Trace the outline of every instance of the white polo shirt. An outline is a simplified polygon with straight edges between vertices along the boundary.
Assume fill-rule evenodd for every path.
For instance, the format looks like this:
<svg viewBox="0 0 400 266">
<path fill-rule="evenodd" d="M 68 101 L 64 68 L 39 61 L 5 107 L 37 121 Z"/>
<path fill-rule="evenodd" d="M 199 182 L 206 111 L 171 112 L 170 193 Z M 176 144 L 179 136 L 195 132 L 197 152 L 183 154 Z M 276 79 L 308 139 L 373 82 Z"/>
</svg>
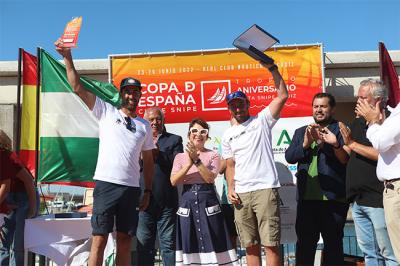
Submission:
<svg viewBox="0 0 400 266">
<path fill-rule="evenodd" d="M 263 189 L 280 187 L 272 149 L 272 134 L 271 130 L 277 121 L 272 115 L 268 106 L 255 117 L 250 117 L 247 121 L 241 124 L 235 125 L 228 129 L 224 134 L 222 141 L 222 155 L 224 159 L 234 158 L 235 162 L 235 192 L 242 193 Z"/>
<path fill-rule="evenodd" d="M 366 134 L 367 138 L 369 139 L 373 146 L 379 153 L 377 166 L 376 170 L 377 176 L 380 181 L 383 181 L 400 178 L 400 104 L 398 104 L 392 111 L 389 117 L 384 121 L 382 125 L 374 124 L 369 127 Z"/>
<path fill-rule="evenodd" d="M 135 187 L 139 187 L 140 170 L 139 161 L 141 152 L 155 148 L 153 141 L 151 128 L 149 122 L 139 117 L 134 118 L 130 118 L 132 126 L 136 130 L 127 130 L 126 125 L 125 114 L 113 106 L 96 97 L 95 105 L 92 112 L 99 122 L 99 150 L 97 164 L 94 179 L 127 186 Z"/>
</svg>

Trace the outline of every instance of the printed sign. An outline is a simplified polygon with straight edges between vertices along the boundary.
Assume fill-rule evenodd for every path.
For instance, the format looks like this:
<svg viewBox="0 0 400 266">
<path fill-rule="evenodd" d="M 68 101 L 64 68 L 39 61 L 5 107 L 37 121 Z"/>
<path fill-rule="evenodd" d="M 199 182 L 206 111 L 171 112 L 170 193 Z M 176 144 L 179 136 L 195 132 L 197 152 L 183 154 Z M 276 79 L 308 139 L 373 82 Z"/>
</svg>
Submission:
<svg viewBox="0 0 400 266">
<path fill-rule="evenodd" d="M 68 22 L 66 26 L 63 34 L 61 38 L 65 47 L 75 48 L 77 45 L 78 36 L 80 31 L 82 21 L 82 17 L 76 17 L 78 18 L 74 18 L 69 22 Z"/>
<path fill-rule="evenodd" d="M 146 108 L 156 106 L 164 110 L 167 123 L 183 123 L 188 122 L 195 116 L 201 117 L 208 121 L 222 121 L 230 119 L 225 100 L 226 95 L 235 91 L 240 90 L 246 93 L 252 105 L 250 111 L 253 116 L 268 105 L 276 95 L 276 91 L 273 79 L 269 71 L 256 61 L 238 50 L 228 49 L 226 50 L 155 54 L 143 55 L 110 55 L 112 81 L 118 88 L 122 79 L 129 76 L 141 80 L 143 87 L 143 95 L 140 101 L 138 112 L 141 116 Z M 322 91 L 323 82 L 321 57 L 322 53 L 322 45 L 309 45 L 311 46 L 279 47 L 265 52 L 274 59 L 287 85 L 289 93 L 289 98 L 282 112 L 282 117 L 302 117 L 311 115 L 311 101 L 314 94 Z"/>
</svg>

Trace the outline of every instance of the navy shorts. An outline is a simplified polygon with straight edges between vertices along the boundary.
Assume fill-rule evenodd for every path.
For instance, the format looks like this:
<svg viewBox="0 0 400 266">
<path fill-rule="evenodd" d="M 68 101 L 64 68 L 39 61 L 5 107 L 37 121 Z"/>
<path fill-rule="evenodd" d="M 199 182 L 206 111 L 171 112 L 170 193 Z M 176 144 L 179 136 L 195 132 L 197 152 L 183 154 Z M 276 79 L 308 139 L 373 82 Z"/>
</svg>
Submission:
<svg viewBox="0 0 400 266">
<path fill-rule="evenodd" d="M 139 187 L 131 187 L 97 180 L 93 194 L 93 214 L 91 219 L 92 231 L 92 235 L 106 235 L 114 230 L 114 219 L 115 217 L 116 231 L 128 234 L 132 236 L 135 235 L 138 222 L 139 200 L 141 191 Z"/>
</svg>

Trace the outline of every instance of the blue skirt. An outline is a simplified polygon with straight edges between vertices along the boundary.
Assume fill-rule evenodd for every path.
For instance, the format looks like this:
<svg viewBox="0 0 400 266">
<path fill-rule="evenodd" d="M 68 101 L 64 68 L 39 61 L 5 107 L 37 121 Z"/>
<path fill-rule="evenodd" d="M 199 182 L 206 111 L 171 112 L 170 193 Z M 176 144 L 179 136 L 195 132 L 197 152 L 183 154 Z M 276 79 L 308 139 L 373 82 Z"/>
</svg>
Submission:
<svg viewBox="0 0 400 266">
<path fill-rule="evenodd" d="M 238 265 L 238 259 L 235 251 L 232 245 L 217 196 L 213 184 L 195 184 L 193 185 L 184 185 L 182 196 L 180 200 L 177 219 L 176 236 L 176 265 Z"/>
</svg>

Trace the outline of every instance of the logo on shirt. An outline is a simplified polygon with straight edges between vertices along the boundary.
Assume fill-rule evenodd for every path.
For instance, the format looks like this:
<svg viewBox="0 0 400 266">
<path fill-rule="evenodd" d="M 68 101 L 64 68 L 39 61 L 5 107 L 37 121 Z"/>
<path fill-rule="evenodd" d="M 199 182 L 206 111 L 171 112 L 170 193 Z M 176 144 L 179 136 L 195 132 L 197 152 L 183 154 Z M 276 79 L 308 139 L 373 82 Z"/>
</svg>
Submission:
<svg viewBox="0 0 400 266">
<path fill-rule="evenodd" d="M 210 81 L 201 81 L 201 90 L 202 110 L 206 111 L 223 110 L 227 110 L 227 105 L 225 101 L 226 95 L 231 92 L 231 87 L 230 80 L 214 80 Z"/>
</svg>

